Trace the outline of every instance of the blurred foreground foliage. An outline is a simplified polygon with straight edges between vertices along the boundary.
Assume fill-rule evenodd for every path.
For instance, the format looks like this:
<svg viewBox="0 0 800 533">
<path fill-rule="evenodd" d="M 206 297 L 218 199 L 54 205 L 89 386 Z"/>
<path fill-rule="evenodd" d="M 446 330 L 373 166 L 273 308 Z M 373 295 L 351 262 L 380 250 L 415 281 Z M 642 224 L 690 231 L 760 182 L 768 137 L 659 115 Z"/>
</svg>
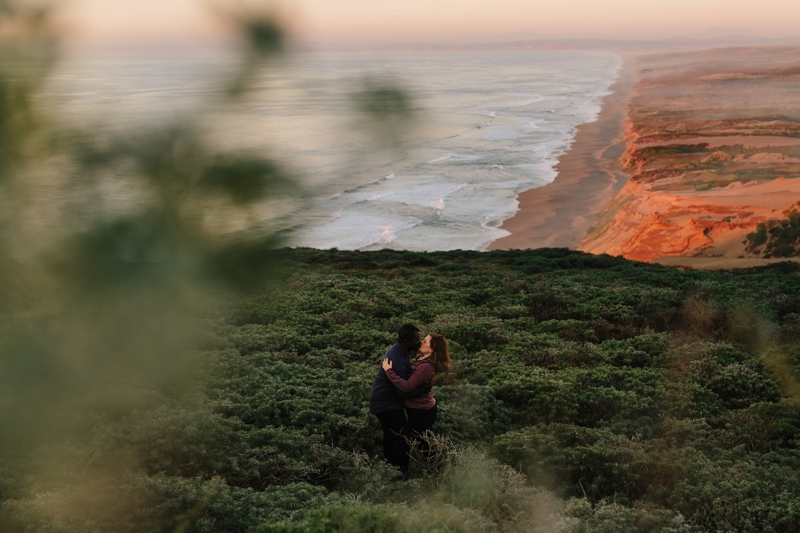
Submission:
<svg viewBox="0 0 800 533">
<path fill-rule="evenodd" d="M 206 313 L 214 291 L 261 285 L 274 274 L 273 250 L 279 242 L 276 205 L 292 206 L 299 196 L 296 181 L 277 162 L 260 154 L 221 151 L 207 142 L 203 131 L 189 119 L 176 118 L 138 131 L 114 133 L 99 125 L 67 127 L 59 123 L 59 108 L 44 104 L 38 93 L 46 82 L 59 53 L 51 10 L 30 2 L 3 0 L 0 5 L 0 319 L 0 445 L 13 450 L 61 440 L 66 432 L 75 431 L 73 412 L 98 402 L 118 406 L 120 414 L 138 405 L 120 391 L 119 380 L 159 381 L 174 394 L 193 388 L 192 321 Z M 274 53 L 279 31 L 270 19 L 253 18 L 240 22 L 249 39 L 236 82 L 239 92 L 216 99 L 214 106 L 235 106 L 246 94 L 247 83 Z"/>
<path fill-rule="evenodd" d="M 278 250 L 281 212 L 300 197 L 291 175 L 275 160 L 250 153 L 227 153 L 210 147 L 195 124 L 182 122 L 122 136 L 92 130 L 66 131 L 35 105 L 36 95 L 58 54 L 46 11 L 0 0 L 0 456 L 0 531 L 17 532 L 487 531 L 580 532 L 789 531 L 800 530 L 799 442 L 800 290 L 795 263 L 747 272 L 686 272 L 564 250 L 423 253 Z M 435 388 L 441 411 L 432 440 L 435 457 L 417 456 L 412 481 L 396 482 L 396 473 L 379 459 L 380 429 L 367 412 L 368 394 L 379 359 L 405 321 L 449 337 L 456 367 Z M 221 105 L 237 105 L 263 62 L 282 50 L 282 31 L 269 19 L 234 18 L 248 38 L 240 71 L 220 87 Z M 367 115 L 393 132 L 413 109 L 406 96 L 387 86 L 370 82 L 358 97 Z"/>
<path fill-rule="evenodd" d="M 796 531 L 800 526 L 800 421 L 796 394 L 800 355 L 800 286 L 795 263 L 780 264 L 764 270 L 721 272 L 683 271 L 559 249 L 500 252 L 353 252 L 298 249 L 279 251 L 288 273 L 280 288 L 218 293 L 213 312 L 194 319 L 194 358 L 201 385 L 187 397 L 168 393 L 161 383 L 129 381 L 125 390 L 137 407 L 120 412 L 113 404 L 87 404 L 72 414 L 73 436 L 5 459 L 0 473 L 1 515 L 8 531 L 332 531 L 524 531 L 571 532 Z M 381 355 L 393 341 L 393 331 L 405 321 L 448 336 L 456 367 L 435 389 L 440 408 L 432 467 L 414 462 L 412 481 L 402 482 L 380 456 L 380 425 L 367 414 L 368 393 Z"/>
</svg>

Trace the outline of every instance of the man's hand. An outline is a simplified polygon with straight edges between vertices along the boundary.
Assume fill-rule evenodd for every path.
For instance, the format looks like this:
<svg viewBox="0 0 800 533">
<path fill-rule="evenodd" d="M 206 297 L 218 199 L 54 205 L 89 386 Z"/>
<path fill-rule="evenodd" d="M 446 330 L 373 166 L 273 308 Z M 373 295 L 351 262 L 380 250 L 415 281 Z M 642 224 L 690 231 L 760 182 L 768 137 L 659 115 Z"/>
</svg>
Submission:
<svg viewBox="0 0 800 533">
<path fill-rule="evenodd" d="M 382 362 L 382 367 L 385 371 L 391 369 L 393 365 L 392 361 L 387 358 L 383 358 L 385 359 Z"/>
</svg>

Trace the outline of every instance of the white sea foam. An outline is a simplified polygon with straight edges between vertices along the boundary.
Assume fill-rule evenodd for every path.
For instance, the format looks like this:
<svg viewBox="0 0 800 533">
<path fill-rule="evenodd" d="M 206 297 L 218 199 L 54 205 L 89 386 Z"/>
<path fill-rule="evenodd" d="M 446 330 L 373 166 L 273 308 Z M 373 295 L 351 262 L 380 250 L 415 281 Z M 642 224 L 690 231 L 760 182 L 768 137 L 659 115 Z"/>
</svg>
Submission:
<svg viewBox="0 0 800 533">
<path fill-rule="evenodd" d="M 524 107 L 544 100 L 544 97 L 538 94 L 535 94 L 534 98 L 519 102 L 513 102 L 505 103 L 497 105 L 497 107 L 504 108 L 513 108 Z"/>
<path fill-rule="evenodd" d="M 394 194 L 396 192 L 394 191 L 391 191 L 387 192 L 373 195 L 366 198 L 365 201 L 369 201 L 370 202 L 379 200 L 384 199 Z"/>
<path fill-rule="evenodd" d="M 487 140 L 506 141 L 518 139 L 526 137 L 529 133 L 525 128 L 513 127 L 514 128 L 507 127 L 503 128 L 494 128 L 480 138 L 480 139 Z"/>
<path fill-rule="evenodd" d="M 363 249 L 373 246 L 382 246 L 390 244 L 396 239 L 397 233 L 414 227 L 416 223 L 412 217 L 398 218 L 379 216 L 360 216 L 353 213 L 346 213 L 320 226 L 298 234 L 296 240 L 299 245 L 320 248 L 326 248 L 335 247 L 348 250 Z"/>
<path fill-rule="evenodd" d="M 445 156 L 443 156 L 426 162 L 426 164 L 430 164 L 439 162 L 447 160 L 451 158 L 453 154 L 448 154 Z"/>
<path fill-rule="evenodd" d="M 463 183 L 455 183 L 438 179 L 428 183 L 420 182 L 416 184 L 409 184 L 409 186 L 400 190 L 395 191 L 391 199 L 395 202 L 399 202 L 409 206 L 420 206 L 433 207 L 438 203 L 440 199 L 446 198 L 467 186 Z"/>
</svg>

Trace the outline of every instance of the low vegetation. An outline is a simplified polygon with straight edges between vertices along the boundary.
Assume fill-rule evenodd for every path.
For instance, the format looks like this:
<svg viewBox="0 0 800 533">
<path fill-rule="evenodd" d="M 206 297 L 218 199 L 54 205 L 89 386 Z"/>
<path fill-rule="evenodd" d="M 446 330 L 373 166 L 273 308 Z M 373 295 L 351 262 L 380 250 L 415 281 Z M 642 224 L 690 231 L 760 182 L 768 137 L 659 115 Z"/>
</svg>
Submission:
<svg viewBox="0 0 800 533">
<path fill-rule="evenodd" d="M 764 258 L 779 257 L 791 257 L 800 254 L 800 202 L 783 213 L 785 218 L 772 220 L 759 224 L 756 231 L 748 234 L 744 243 L 749 253 L 761 254 Z"/>
<path fill-rule="evenodd" d="M 31 449 L 7 449 L 0 463 L 0 523 L 3 531 L 120 532 L 502 531 L 581 532 L 797 531 L 800 527 L 800 419 L 798 409 L 800 350 L 800 292 L 795 263 L 776 264 L 768 270 L 724 272 L 683 271 L 559 249 L 480 253 L 345 252 L 300 249 L 281 251 L 285 273 L 279 289 L 219 294 L 215 311 L 195 323 L 193 380 L 200 386 L 182 387 L 129 377 L 123 407 L 90 398 L 69 414 L 70 437 Z M 410 481 L 403 482 L 380 458 L 380 425 L 367 412 L 368 395 L 379 359 L 405 321 L 448 336 L 455 365 L 435 390 L 441 413 L 431 436 L 433 455 L 416 454 Z"/>
</svg>

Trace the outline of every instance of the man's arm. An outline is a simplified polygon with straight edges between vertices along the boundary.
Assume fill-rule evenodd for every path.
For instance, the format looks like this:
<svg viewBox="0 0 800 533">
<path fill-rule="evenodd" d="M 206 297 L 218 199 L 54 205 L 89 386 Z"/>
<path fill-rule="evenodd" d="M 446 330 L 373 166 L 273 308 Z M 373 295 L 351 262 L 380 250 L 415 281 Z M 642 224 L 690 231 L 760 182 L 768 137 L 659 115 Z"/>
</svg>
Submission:
<svg viewBox="0 0 800 533">
<path fill-rule="evenodd" d="M 431 388 L 429 384 L 425 383 L 419 387 L 407 393 L 405 393 L 400 390 L 395 386 L 395 389 L 400 397 L 404 399 L 410 398 L 414 398 L 426 393 L 430 392 Z"/>
</svg>

